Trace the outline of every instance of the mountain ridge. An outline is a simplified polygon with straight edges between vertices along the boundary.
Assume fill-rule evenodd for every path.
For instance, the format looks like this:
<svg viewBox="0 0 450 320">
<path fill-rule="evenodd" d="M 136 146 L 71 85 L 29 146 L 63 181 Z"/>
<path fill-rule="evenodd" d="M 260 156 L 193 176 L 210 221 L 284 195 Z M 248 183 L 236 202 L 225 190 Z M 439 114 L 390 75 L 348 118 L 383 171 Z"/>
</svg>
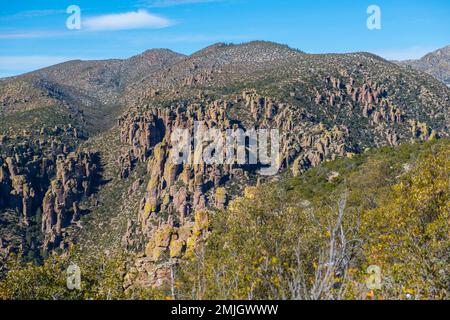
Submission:
<svg viewBox="0 0 450 320">
<path fill-rule="evenodd" d="M 396 61 L 396 63 L 402 66 L 415 69 L 426 73 L 431 75 L 437 79 L 443 82 L 448 86 L 450 86 L 450 45 L 445 47 L 441 48 L 427 54 L 421 58 L 417 60 Z"/>
</svg>

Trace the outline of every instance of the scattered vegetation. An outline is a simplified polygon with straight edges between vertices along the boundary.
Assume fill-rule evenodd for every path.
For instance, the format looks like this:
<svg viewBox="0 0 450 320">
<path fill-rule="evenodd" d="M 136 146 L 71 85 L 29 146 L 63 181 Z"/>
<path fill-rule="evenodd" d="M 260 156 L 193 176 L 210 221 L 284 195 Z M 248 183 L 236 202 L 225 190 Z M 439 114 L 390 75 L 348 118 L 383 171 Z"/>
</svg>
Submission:
<svg viewBox="0 0 450 320">
<path fill-rule="evenodd" d="M 443 84 L 421 73 L 406 69 L 367 53 L 310 55 L 273 43 L 253 42 L 239 45 L 214 45 L 188 57 L 165 50 L 152 50 L 126 60 L 90 61 L 72 61 L 0 83 L 0 161 L 0 207 L 0 299 L 385 299 L 449 299 L 449 124 L 447 120 L 449 91 Z M 232 124 L 248 127 L 269 125 L 284 128 L 286 170 L 269 184 L 242 189 L 257 182 L 253 172 L 235 170 L 231 178 L 210 173 L 210 177 L 227 180 L 219 193 L 209 192 L 211 183 L 204 183 L 205 171 L 187 177 L 186 186 L 192 190 L 183 195 L 167 182 L 172 178 L 175 187 L 183 187 L 178 172 L 173 179 L 170 166 L 148 168 L 155 155 L 139 158 L 130 151 L 154 152 L 151 116 L 141 117 L 142 113 L 157 108 L 162 114 L 170 108 L 184 109 L 191 106 L 204 108 L 204 114 L 224 111 Z M 44 195 L 53 190 L 52 181 L 84 166 L 68 163 L 69 170 L 58 170 L 57 159 L 85 149 L 96 153 L 95 189 L 77 199 L 76 208 L 70 200 L 64 212 L 77 212 L 75 221 L 69 218 L 61 233 L 64 242 L 46 255 L 42 254 L 42 220 L 51 210 L 44 211 Z M 156 203 L 173 208 L 152 213 L 153 222 L 143 229 L 140 212 L 147 204 L 148 181 L 157 176 L 164 194 L 155 194 Z M 192 204 L 205 195 L 205 207 L 213 207 L 219 195 L 222 210 L 200 219 L 207 225 L 202 231 L 191 229 L 199 212 Z M 73 261 L 82 269 L 82 290 L 68 290 L 66 286 L 67 268 Z M 155 248 L 166 250 L 161 259 L 144 251 L 160 227 L 171 229 Z M 366 287 L 367 268 L 375 265 L 381 269 L 381 289 Z M 168 121 L 159 133 L 164 136 L 172 126 L 172 114 L 167 114 L 154 122 Z M 129 127 L 117 123 L 117 117 L 124 111 L 130 118 Z M 217 119 L 210 123 L 225 128 L 228 124 Z M 177 125 L 186 123 L 184 116 L 176 115 Z M 446 138 L 421 144 L 407 144 L 408 141 L 427 141 Z M 397 148 L 367 149 L 399 144 Z M 191 192 L 196 189 L 207 189 L 208 193 Z M 185 239 L 178 238 L 180 229 L 184 230 Z M 120 169 L 130 169 L 125 178 Z M 191 119 L 203 116 L 192 112 Z M 291 171 L 302 176 L 291 178 Z"/>
<path fill-rule="evenodd" d="M 150 288 L 131 291 L 124 291 L 123 283 L 130 257 L 120 253 L 97 255 L 86 260 L 73 249 L 60 256 L 53 254 L 40 265 L 25 263 L 20 259 L 11 259 L 7 267 L 9 271 L 0 282 L 0 299 L 161 299 L 167 297 L 182 299 L 438 299 L 449 298 L 448 281 L 449 241 L 449 184 L 450 160 L 448 156 L 450 141 L 442 141 L 369 151 L 352 159 L 343 159 L 325 164 L 308 172 L 299 178 L 289 179 L 247 190 L 245 197 L 235 200 L 227 210 L 215 212 L 211 217 L 211 233 L 192 255 L 187 255 L 177 269 L 172 281 L 158 290 Z M 82 269 L 82 287 L 80 291 L 66 289 L 67 268 L 73 261 Z M 381 288 L 373 291 L 366 286 L 367 269 L 371 264 L 381 267 Z"/>
<path fill-rule="evenodd" d="M 449 208 L 449 183 L 450 161 L 448 156 L 449 140 L 421 145 L 405 145 L 396 149 L 385 148 L 350 159 L 340 160 L 312 170 L 300 178 L 267 185 L 234 202 L 227 211 L 219 212 L 212 216 L 212 234 L 198 249 L 195 256 L 183 262 L 179 270 L 178 297 L 192 299 L 364 299 L 368 298 L 389 299 L 445 299 L 449 297 Z M 371 290 L 366 285 L 367 269 L 371 264 L 381 267 L 381 290 Z"/>
</svg>

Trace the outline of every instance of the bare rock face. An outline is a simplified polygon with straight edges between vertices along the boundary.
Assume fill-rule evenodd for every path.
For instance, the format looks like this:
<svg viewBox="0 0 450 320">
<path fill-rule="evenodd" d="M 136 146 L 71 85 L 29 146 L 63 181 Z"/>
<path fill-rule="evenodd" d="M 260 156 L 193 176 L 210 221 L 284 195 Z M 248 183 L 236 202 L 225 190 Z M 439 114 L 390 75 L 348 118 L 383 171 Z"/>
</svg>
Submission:
<svg viewBox="0 0 450 320">
<path fill-rule="evenodd" d="M 121 142 L 131 145 L 131 151 L 132 157 L 141 161 L 145 161 L 148 158 L 150 150 L 161 141 L 164 134 L 164 127 L 162 121 L 158 116 L 152 112 L 144 112 L 143 114 L 132 117 L 121 117 L 118 121 L 118 126 L 121 128 L 120 137 Z"/>
<path fill-rule="evenodd" d="M 125 277 L 126 280 L 124 286 L 126 289 L 138 286 L 159 287 L 168 281 L 173 266 L 183 257 L 188 257 L 193 255 L 198 243 L 206 239 L 209 231 L 209 222 L 207 212 L 196 212 L 192 221 L 176 226 L 171 218 L 166 222 L 162 222 L 152 230 L 150 239 L 145 248 L 145 255 L 141 258 L 137 259 L 130 271 Z"/>
<path fill-rule="evenodd" d="M 63 238 L 63 229 L 71 224 L 77 224 L 81 217 L 80 200 L 90 195 L 94 186 L 98 169 L 96 164 L 97 160 L 95 153 L 80 151 L 72 152 L 73 146 L 72 142 L 80 136 L 80 131 L 69 125 L 64 127 L 42 128 L 34 132 L 25 132 L 21 135 L 8 136 L 0 149 L 0 212 L 16 212 L 19 218 L 18 223 L 21 227 L 26 227 L 32 224 L 40 224 L 44 241 L 40 245 L 46 250 L 52 249 L 60 244 Z"/>
<path fill-rule="evenodd" d="M 159 213 L 164 212 L 174 215 L 179 222 L 185 223 L 188 216 L 193 212 L 205 210 L 211 201 L 211 191 L 220 184 L 220 178 L 232 175 L 230 166 L 207 166 L 203 164 L 194 165 L 186 164 L 175 164 L 170 157 L 171 147 L 171 134 L 175 128 L 194 128 L 194 121 L 203 121 L 206 128 L 212 127 L 216 124 L 224 126 L 225 121 L 223 112 L 220 112 L 218 105 L 212 104 L 208 112 L 203 108 L 193 105 L 185 107 L 179 105 L 173 110 L 153 111 L 161 120 L 165 134 L 160 143 L 152 148 L 152 157 L 148 160 L 147 170 L 150 177 L 145 198 L 143 201 L 139 219 L 144 234 L 149 235 L 153 231 L 152 222 Z"/>
<path fill-rule="evenodd" d="M 414 139 L 429 140 L 432 131 L 424 124 L 407 120 L 408 116 L 395 105 L 384 87 L 371 80 L 359 83 L 344 73 L 341 78 L 329 76 L 324 79 L 321 86 L 315 88 L 316 95 L 314 100 L 315 108 L 336 110 L 335 123 L 331 126 L 322 122 L 308 109 L 259 94 L 256 90 L 245 90 L 239 95 L 220 100 L 211 99 L 205 94 L 199 94 L 198 100 L 187 103 L 176 103 L 166 107 L 139 107 L 119 119 L 118 124 L 121 128 L 121 141 L 130 145 L 130 150 L 119 158 L 122 178 L 128 176 L 136 161 L 146 162 L 149 180 L 145 195 L 140 204 L 137 230 L 144 240 L 144 253 L 135 270 L 141 280 L 151 278 L 148 284 L 156 286 L 163 281 L 161 277 L 168 274 L 171 266 L 191 251 L 194 242 L 192 235 L 207 232 L 207 211 L 213 209 L 225 209 L 235 197 L 248 192 L 248 188 L 230 194 L 229 189 L 238 180 L 241 186 L 255 184 L 256 178 L 251 178 L 257 171 L 258 167 L 242 166 L 235 164 L 201 164 L 189 163 L 175 164 L 170 157 L 174 147 L 171 137 L 175 129 L 187 129 L 193 137 L 194 122 L 202 122 L 202 130 L 213 128 L 222 132 L 239 128 L 250 129 L 280 129 L 280 170 L 290 169 L 294 177 L 326 161 L 334 160 L 339 157 L 351 156 L 360 151 L 355 148 L 355 139 L 362 146 L 366 137 L 357 136 L 350 128 L 351 121 L 359 122 L 375 140 L 370 145 L 398 145 L 400 141 Z M 127 240 L 133 238 L 129 227 Z M 294 91 L 289 97 L 298 99 Z M 339 120 L 337 115 L 345 115 L 345 119 Z"/>
<path fill-rule="evenodd" d="M 134 160 L 135 162 L 134 156 L 131 150 L 129 150 L 129 151 L 125 153 L 120 155 L 117 161 L 118 166 L 120 169 L 119 177 L 123 179 L 124 179 L 128 178 L 133 168 Z"/>
<path fill-rule="evenodd" d="M 42 231 L 44 235 L 44 248 L 50 249 L 60 244 L 62 240 L 63 229 L 72 223 L 76 223 L 80 218 L 80 214 L 78 202 L 82 197 L 88 197 L 91 193 L 94 176 L 97 170 L 95 162 L 95 155 L 90 152 L 81 152 L 77 154 L 73 152 L 66 157 L 62 156 L 58 157 L 56 165 L 56 178 L 52 180 L 50 188 L 46 193 L 43 200 Z"/>
</svg>

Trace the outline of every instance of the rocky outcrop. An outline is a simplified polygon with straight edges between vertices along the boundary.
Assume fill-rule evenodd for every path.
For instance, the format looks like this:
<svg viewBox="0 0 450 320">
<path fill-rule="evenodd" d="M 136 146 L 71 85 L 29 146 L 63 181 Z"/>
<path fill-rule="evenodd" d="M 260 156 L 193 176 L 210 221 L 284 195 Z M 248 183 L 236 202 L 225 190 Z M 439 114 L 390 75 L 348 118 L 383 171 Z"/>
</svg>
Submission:
<svg viewBox="0 0 450 320">
<path fill-rule="evenodd" d="M 334 160 L 338 157 L 342 157 L 347 154 L 346 145 L 346 138 L 348 135 L 348 128 L 342 128 L 334 127 L 330 130 L 326 129 L 323 125 L 317 125 L 311 133 L 311 134 L 302 138 L 300 142 L 300 147 L 302 151 L 295 159 L 292 164 L 292 171 L 294 176 L 297 176 L 312 167 L 316 167 L 326 160 Z"/>
<path fill-rule="evenodd" d="M 183 257 L 188 257 L 194 254 L 199 242 L 204 241 L 208 235 L 209 229 L 209 222 L 207 212 L 201 211 L 195 213 L 193 220 L 177 226 L 172 219 L 162 222 L 153 229 L 143 255 L 137 259 L 125 277 L 124 288 L 129 289 L 135 287 L 160 287 L 170 279 L 170 275 L 173 267 Z"/>
<path fill-rule="evenodd" d="M 387 90 L 377 83 L 369 79 L 360 85 L 357 85 L 356 81 L 351 77 L 342 79 L 333 77 L 326 77 L 325 81 L 325 87 L 320 93 L 316 88 L 315 102 L 316 104 L 328 106 L 331 108 L 346 108 L 348 113 L 357 112 L 362 113 L 362 116 L 369 119 L 371 124 L 378 125 L 383 123 L 394 124 L 403 122 L 404 116 L 399 108 L 393 102 L 389 96 Z"/>
<path fill-rule="evenodd" d="M 55 179 L 51 181 L 51 186 L 43 198 L 42 231 L 44 235 L 44 248 L 51 249 L 61 243 L 64 236 L 63 232 L 64 228 L 71 224 L 79 222 L 80 216 L 79 201 L 84 197 L 90 196 L 93 186 L 97 169 L 95 154 L 90 152 L 82 152 L 78 153 L 71 153 L 67 157 L 59 156 L 56 163 L 56 174 Z"/>
<path fill-rule="evenodd" d="M 131 145 L 130 151 L 120 157 L 119 163 L 123 163 L 123 159 L 130 159 L 130 155 L 146 155 L 133 157 L 133 161 L 146 161 L 149 180 L 145 196 L 141 202 L 138 218 L 138 232 L 144 239 L 144 256 L 135 268 L 140 272 L 151 272 L 153 278 L 153 285 L 159 281 L 160 263 L 169 261 L 174 263 L 192 249 L 198 236 L 207 229 L 207 210 L 212 208 L 225 209 L 232 198 L 240 193 L 228 193 L 229 182 L 236 181 L 252 183 L 250 176 L 258 171 L 258 165 L 239 165 L 235 163 L 223 164 L 187 163 L 175 164 L 170 156 L 174 148 L 171 138 L 175 129 L 185 128 L 193 137 L 195 122 L 201 122 L 202 126 L 199 130 L 218 129 L 221 135 L 226 130 L 236 130 L 248 123 L 254 128 L 280 128 L 282 143 L 281 158 L 282 166 L 286 168 L 302 153 L 304 158 L 304 162 L 297 161 L 297 168 L 303 170 L 319 164 L 325 159 L 329 159 L 345 154 L 344 145 L 345 130 L 335 127 L 328 131 L 323 125 L 313 126 L 307 123 L 296 125 L 297 119 L 306 119 L 308 116 L 305 110 L 299 110 L 289 105 L 258 95 L 256 91 L 244 91 L 241 95 L 229 100 L 210 100 L 186 105 L 182 104 L 173 105 L 169 108 L 154 108 L 145 111 L 136 110 L 137 114 L 121 116 L 118 123 L 121 127 L 121 140 Z M 234 111 L 241 108 L 251 114 L 253 118 L 242 122 L 232 118 Z M 130 225 L 123 242 L 127 249 L 134 241 Z M 127 165 L 121 165 L 121 172 L 128 172 L 131 163 L 127 160 Z"/>
<path fill-rule="evenodd" d="M 131 147 L 129 158 L 133 160 L 137 159 L 144 162 L 148 157 L 151 149 L 162 140 L 164 133 L 164 127 L 161 119 L 151 111 L 149 111 L 132 117 L 121 117 L 118 121 L 118 125 L 121 129 L 120 134 L 120 141 L 123 143 L 129 144 Z"/>
<path fill-rule="evenodd" d="M 396 145 L 403 139 L 429 139 L 432 132 L 422 124 L 404 120 L 408 117 L 393 103 L 386 88 L 370 80 L 359 84 L 346 74 L 342 78 L 326 77 L 322 87 L 315 88 L 316 96 L 313 102 L 317 108 L 335 109 L 335 124 L 329 127 L 308 109 L 259 94 L 256 90 L 245 90 L 239 95 L 218 100 L 210 98 L 207 94 L 199 94 L 196 101 L 175 103 L 167 107 L 145 106 L 136 108 L 119 119 L 121 141 L 129 145 L 130 149 L 119 157 L 120 177 L 126 178 L 137 161 L 145 162 L 147 166 L 148 182 L 145 196 L 140 203 L 137 226 L 129 227 L 123 241 L 127 248 L 137 245 L 133 234 L 138 233 L 143 241 L 144 253 L 136 268 L 138 274 L 144 271 L 152 276 L 151 285 L 159 282 L 161 274 L 167 274 L 168 268 L 189 251 L 190 235 L 197 232 L 195 225 L 199 214 L 212 209 L 225 209 L 235 197 L 250 192 L 250 188 L 234 189 L 236 180 L 241 185 L 251 185 L 262 181 L 257 178 L 258 166 L 233 163 L 214 164 L 198 163 L 173 163 L 172 152 L 179 152 L 172 140 L 172 135 L 176 129 L 187 129 L 191 138 L 195 135 L 195 129 L 205 132 L 209 129 L 218 129 L 217 134 L 236 129 L 280 129 L 280 171 L 289 168 L 295 176 L 326 161 L 334 160 L 339 157 L 352 156 L 360 151 L 355 145 L 355 134 L 348 125 L 350 118 L 360 122 L 372 136 L 377 136 L 374 145 Z M 358 133 L 358 145 L 364 145 L 364 138 Z M 290 97 L 297 100 L 297 95 L 294 90 Z M 189 145 L 191 156 L 195 154 Z M 339 119 L 340 114 L 348 118 Z"/>
<path fill-rule="evenodd" d="M 151 156 L 147 165 L 147 171 L 150 177 L 145 198 L 143 199 L 139 216 L 139 220 L 144 234 L 149 236 L 153 231 L 153 220 L 157 219 L 159 213 L 165 212 L 176 217 L 174 220 L 181 224 L 185 223 L 188 216 L 194 212 L 205 210 L 211 202 L 213 190 L 218 187 L 229 177 L 233 174 L 232 166 L 221 166 L 201 164 L 175 164 L 171 158 L 172 145 L 171 140 L 171 135 L 176 128 L 194 128 L 194 121 L 202 121 L 206 129 L 217 125 L 225 130 L 227 122 L 224 111 L 220 109 L 221 105 L 218 101 L 206 108 L 201 106 L 191 105 L 185 107 L 180 105 L 170 110 L 153 110 L 151 114 L 156 114 L 162 126 L 161 132 L 166 132 L 157 146 L 152 146 L 152 139 L 147 140 L 151 149 Z"/>
<path fill-rule="evenodd" d="M 69 125 L 64 127 L 43 128 L 34 132 L 25 132 L 21 135 L 9 136 L 4 139 L 5 143 L 0 147 L 0 212 L 8 210 L 15 212 L 19 215 L 18 223 L 23 227 L 31 226 L 31 224 L 40 224 L 44 240 L 41 244 L 46 249 L 51 249 L 59 244 L 63 236 L 62 232 L 63 228 L 72 223 L 77 223 L 81 215 L 79 201 L 90 194 L 95 183 L 98 172 L 96 154 L 82 151 L 75 152 L 73 142 L 81 136 L 80 132 L 75 128 Z"/>
</svg>

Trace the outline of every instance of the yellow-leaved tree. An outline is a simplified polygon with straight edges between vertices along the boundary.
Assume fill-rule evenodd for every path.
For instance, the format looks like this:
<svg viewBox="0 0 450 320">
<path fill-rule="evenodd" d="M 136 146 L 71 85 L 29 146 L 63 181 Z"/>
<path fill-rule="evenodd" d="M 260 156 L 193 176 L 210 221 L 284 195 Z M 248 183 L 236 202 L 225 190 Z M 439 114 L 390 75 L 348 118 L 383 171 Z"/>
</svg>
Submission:
<svg viewBox="0 0 450 320">
<path fill-rule="evenodd" d="M 429 153 L 418 161 L 413 169 L 402 177 L 400 182 L 393 187 L 390 196 L 385 200 L 383 205 L 365 214 L 362 230 L 366 236 L 367 242 L 365 246 L 368 264 L 377 265 L 382 268 L 382 288 L 380 294 L 383 298 L 392 299 L 443 299 L 449 297 L 450 272 L 449 266 L 450 252 L 449 224 L 450 200 L 449 188 L 450 156 L 448 145 L 444 143 L 433 147 Z"/>
</svg>

